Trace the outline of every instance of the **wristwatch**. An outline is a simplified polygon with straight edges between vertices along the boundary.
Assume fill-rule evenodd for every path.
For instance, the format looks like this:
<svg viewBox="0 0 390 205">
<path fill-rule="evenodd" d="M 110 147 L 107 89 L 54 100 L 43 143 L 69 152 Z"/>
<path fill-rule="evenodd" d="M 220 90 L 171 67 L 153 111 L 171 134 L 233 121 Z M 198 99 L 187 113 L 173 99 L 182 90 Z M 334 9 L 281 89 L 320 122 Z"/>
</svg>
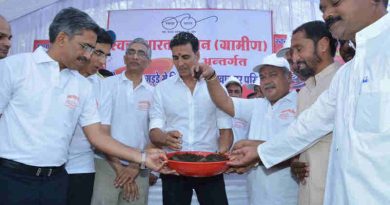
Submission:
<svg viewBox="0 0 390 205">
<path fill-rule="evenodd" d="M 146 153 L 143 149 L 141 152 L 141 160 L 140 169 L 146 169 Z"/>
</svg>

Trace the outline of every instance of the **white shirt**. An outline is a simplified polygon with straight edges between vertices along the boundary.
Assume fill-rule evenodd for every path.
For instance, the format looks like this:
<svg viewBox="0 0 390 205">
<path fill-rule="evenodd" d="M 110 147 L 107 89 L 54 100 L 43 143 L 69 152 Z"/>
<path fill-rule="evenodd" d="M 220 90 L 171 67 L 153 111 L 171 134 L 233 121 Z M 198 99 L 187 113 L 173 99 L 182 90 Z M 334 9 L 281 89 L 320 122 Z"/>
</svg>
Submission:
<svg viewBox="0 0 390 205">
<path fill-rule="evenodd" d="M 296 118 L 297 100 L 297 94 L 294 90 L 284 97 L 280 99 L 272 106 L 268 100 L 262 98 L 250 99 L 244 99 L 232 98 L 233 100 L 235 112 L 235 118 L 244 120 L 250 123 L 249 139 L 260 140 L 270 140 L 276 137 L 285 137 L 276 135 L 289 127 L 287 126 Z M 248 183 L 249 199 L 251 205 L 258 205 L 262 204 L 267 205 L 296 205 L 298 200 L 298 184 L 291 175 L 290 167 L 275 168 L 267 169 L 263 166 L 259 166 L 249 172 L 247 183 Z"/>
<path fill-rule="evenodd" d="M 356 34 L 356 55 L 352 60 L 339 69 L 330 86 L 309 109 L 305 110 L 284 134 L 284 138 L 269 141 L 259 146 L 258 151 L 261 158 L 267 168 L 301 152 L 317 141 L 320 137 L 333 130 L 333 139 L 331 147 L 326 186 L 324 204 L 334 205 L 343 204 L 363 205 L 368 204 L 390 204 L 390 87 L 390 39 L 388 35 L 390 31 L 390 15 L 388 14 Z"/>
<path fill-rule="evenodd" d="M 35 166 L 59 166 L 63 164 L 67 161 L 69 144 L 77 123 L 83 127 L 100 121 L 97 109 L 96 100 L 89 82 L 75 70 L 64 69 L 60 72 L 59 64 L 48 56 L 46 52 L 43 48 L 38 48 L 34 53 L 27 53 L 11 56 L 0 61 L 0 111 L 3 115 L 0 119 L 0 157 Z"/>
<path fill-rule="evenodd" d="M 144 77 L 141 82 L 137 87 L 133 89 L 133 82 L 126 77 L 124 71 L 120 75 L 112 76 L 103 80 L 101 84 L 102 101 L 101 106 L 101 112 L 102 124 L 111 125 L 111 134 L 113 138 L 124 144 L 135 148 L 144 149 L 149 142 L 149 131 L 148 127 L 149 123 L 149 110 L 151 103 L 154 88 L 148 84 Z M 121 163 L 127 164 L 125 161 Z"/>
<path fill-rule="evenodd" d="M 234 143 L 236 142 L 244 139 L 248 139 L 249 127 L 249 123 L 243 120 L 235 118 L 234 117 L 232 123 L 233 121 L 232 127 L 234 138 Z"/>
<path fill-rule="evenodd" d="M 163 81 L 156 86 L 150 113 L 150 129 L 159 128 L 165 131 L 169 131 L 178 130 L 182 135 L 182 151 L 207 151 L 214 152 L 218 150 L 219 129 L 232 129 L 232 122 L 231 117 L 218 109 L 212 101 L 209 95 L 206 82 L 202 79 L 197 82 L 193 92 L 193 94 L 178 75 L 176 75 Z"/>
<path fill-rule="evenodd" d="M 80 125 L 78 124 L 73 135 L 70 145 L 69 149 L 69 153 L 68 160 L 65 167 L 69 174 L 90 173 L 95 173 L 94 158 L 94 152 Z M 99 97 L 99 83 L 102 79 L 97 74 L 89 76 L 87 79 L 91 82 L 93 88 L 93 92 L 95 95 L 99 104 L 100 99 Z"/>
</svg>

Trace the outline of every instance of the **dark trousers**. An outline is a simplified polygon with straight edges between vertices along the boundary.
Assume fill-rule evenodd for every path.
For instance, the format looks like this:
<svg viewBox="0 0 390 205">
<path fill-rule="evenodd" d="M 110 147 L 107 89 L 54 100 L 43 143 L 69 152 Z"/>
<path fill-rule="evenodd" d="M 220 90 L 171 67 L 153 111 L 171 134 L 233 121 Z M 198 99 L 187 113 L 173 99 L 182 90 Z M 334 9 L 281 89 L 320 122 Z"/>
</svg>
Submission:
<svg viewBox="0 0 390 205">
<path fill-rule="evenodd" d="M 66 200 L 68 184 L 68 176 L 65 170 L 64 171 L 51 176 L 40 176 L 26 175 L 15 171 L 14 169 L 0 166 L 0 205 L 66 205 Z"/>
<path fill-rule="evenodd" d="M 198 200 L 201 205 L 227 205 L 228 203 L 225 189 L 225 185 L 223 175 L 219 175 L 211 177 L 191 177 L 171 175 L 165 175 L 161 174 L 162 183 L 163 199 L 163 205 L 190 205 L 192 197 L 193 189 L 196 192 Z"/>
<path fill-rule="evenodd" d="M 68 200 L 67 204 L 70 205 L 90 205 L 92 196 L 94 183 L 95 173 L 84 173 L 82 174 L 69 174 L 69 181 L 68 196 Z"/>
</svg>

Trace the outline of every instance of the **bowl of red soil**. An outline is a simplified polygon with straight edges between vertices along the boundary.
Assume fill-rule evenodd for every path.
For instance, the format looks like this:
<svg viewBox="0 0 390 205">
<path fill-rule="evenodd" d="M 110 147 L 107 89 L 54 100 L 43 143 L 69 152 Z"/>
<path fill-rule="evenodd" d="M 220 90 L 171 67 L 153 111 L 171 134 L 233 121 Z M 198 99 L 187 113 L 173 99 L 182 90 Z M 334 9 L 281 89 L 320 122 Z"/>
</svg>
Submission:
<svg viewBox="0 0 390 205">
<path fill-rule="evenodd" d="M 167 162 L 168 167 L 175 170 L 181 175 L 195 177 L 205 177 L 214 176 L 222 173 L 228 169 L 228 165 L 226 163 L 228 160 L 228 156 L 211 152 L 193 151 L 180 151 L 178 152 L 167 153 L 168 160 L 168 164 Z"/>
</svg>

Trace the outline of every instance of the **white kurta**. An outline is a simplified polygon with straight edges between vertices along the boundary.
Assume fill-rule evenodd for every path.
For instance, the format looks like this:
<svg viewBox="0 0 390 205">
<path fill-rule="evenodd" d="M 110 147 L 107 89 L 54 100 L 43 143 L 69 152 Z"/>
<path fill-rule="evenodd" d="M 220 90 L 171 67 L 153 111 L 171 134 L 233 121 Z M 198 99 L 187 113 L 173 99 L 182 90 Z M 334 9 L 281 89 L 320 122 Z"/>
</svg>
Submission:
<svg viewBox="0 0 390 205">
<path fill-rule="evenodd" d="M 268 100 L 262 99 L 241 99 L 233 98 L 235 110 L 235 118 L 244 120 L 250 123 L 249 139 L 262 140 L 266 141 L 278 136 L 277 134 L 287 128 L 290 123 L 296 118 L 297 94 L 295 91 L 278 100 L 274 105 L 270 104 Z M 292 176 L 290 171 L 290 167 L 275 167 L 267 170 L 264 166 L 259 166 L 249 172 L 247 180 L 250 205 L 296 205 L 298 200 L 298 184 Z"/>
<path fill-rule="evenodd" d="M 266 167 L 270 167 L 303 151 L 317 141 L 320 137 L 332 130 L 334 134 L 331 147 L 324 203 L 329 205 L 348 204 L 358 205 L 375 204 L 390 204 L 390 93 L 390 39 L 388 35 L 390 31 L 390 16 L 388 14 L 356 34 L 356 57 L 339 69 L 328 90 L 323 93 L 312 107 L 302 113 L 284 134 L 284 138 L 275 138 L 259 146 L 257 151 Z"/>
<path fill-rule="evenodd" d="M 102 97 L 100 111 L 103 126 L 104 125 L 110 125 L 111 134 L 113 138 L 126 145 L 135 148 L 141 149 L 141 150 L 145 149 L 150 140 L 149 139 L 149 131 L 148 127 L 149 121 L 149 111 L 152 99 L 153 91 L 154 88 L 148 84 L 144 78 L 138 86 L 134 87 L 133 82 L 126 77 L 125 72 L 118 75 L 109 77 L 101 82 L 100 92 Z M 104 157 L 104 154 L 98 153 L 97 157 Z M 122 160 L 122 164 L 128 164 L 128 162 Z"/>
</svg>

